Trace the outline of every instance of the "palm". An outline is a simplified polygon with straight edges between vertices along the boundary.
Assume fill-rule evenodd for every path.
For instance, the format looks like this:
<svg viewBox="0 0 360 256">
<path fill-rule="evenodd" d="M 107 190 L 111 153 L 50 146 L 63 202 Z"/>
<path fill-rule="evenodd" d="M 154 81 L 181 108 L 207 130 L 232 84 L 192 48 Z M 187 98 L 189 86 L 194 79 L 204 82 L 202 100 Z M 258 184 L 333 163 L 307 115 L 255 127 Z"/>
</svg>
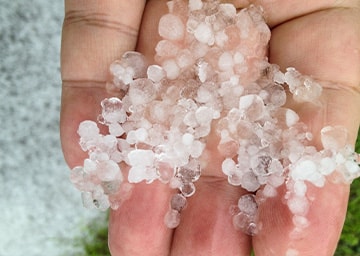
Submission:
<svg viewBox="0 0 360 256">
<path fill-rule="evenodd" d="M 110 246 L 114 255 L 166 255 L 170 254 L 179 255 L 249 255 L 252 245 L 257 255 L 283 255 L 290 246 L 304 253 L 300 255 L 331 255 L 336 244 L 346 209 L 348 186 L 328 184 L 325 189 L 319 190 L 312 188 L 309 192 L 316 198 L 310 211 L 309 218 L 312 225 L 306 231 L 305 239 L 291 241 L 287 235 L 292 228 L 292 222 L 285 205 L 281 203 L 281 198 L 268 200 L 260 214 L 263 225 L 263 231 L 252 239 L 234 229 L 229 214 L 229 206 L 235 203 L 244 191 L 229 185 L 220 171 L 220 160 L 214 149 L 211 165 L 196 184 L 197 192 L 189 200 L 188 207 L 182 212 L 181 225 L 174 230 L 167 229 L 163 223 L 163 218 L 168 208 L 168 203 L 173 192 L 168 187 L 156 182 L 150 185 L 138 184 L 135 188 L 131 198 L 123 204 L 121 210 L 111 212 L 109 232 Z M 360 41 L 360 34 L 354 34 L 353 26 L 359 24 L 355 19 L 360 15 L 353 9 L 329 9 L 325 11 L 318 11 L 326 8 L 326 1 L 318 1 L 310 7 L 297 1 L 279 1 L 275 3 L 264 5 L 269 23 L 273 30 L 270 46 L 270 62 L 279 64 L 282 68 L 293 66 L 304 73 L 313 75 L 320 79 L 329 80 L 341 83 L 344 87 L 336 90 L 327 88 L 324 93 L 324 101 L 328 102 L 326 111 L 315 113 L 306 109 L 299 109 L 301 117 L 311 128 L 316 135 L 323 125 L 342 124 L 349 129 L 354 139 L 360 121 L 359 106 L 360 100 L 355 88 L 360 82 L 358 70 L 360 69 L 359 51 L 355 52 L 356 46 Z M 68 54 L 71 46 L 64 40 L 63 49 L 63 77 L 64 81 L 63 96 L 62 121 L 61 125 L 64 154 L 70 166 L 81 164 L 85 154 L 78 148 L 76 130 L 79 122 L 85 119 L 96 119 L 99 103 L 106 95 L 103 84 L 106 79 L 106 70 L 111 58 L 119 57 L 121 52 L 135 47 L 135 40 L 130 36 L 127 45 L 117 45 L 115 53 L 99 44 L 99 57 L 105 56 L 103 62 L 95 61 L 83 70 L 99 70 L 99 64 L 104 72 L 80 72 L 79 62 L 72 61 Z M 138 49 L 150 58 L 154 53 L 156 22 L 162 12 L 166 10 L 163 1 L 148 1 L 148 6 L 141 32 L 138 43 Z M 70 29 L 64 28 L 65 39 L 71 37 Z M 80 51 L 79 56 L 86 60 L 88 56 Z M 349 50 L 343 49 L 346 44 Z M 336 39 L 334 34 L 340 34 Z M 133 12 L 140 13 L 140 9 Z M 282 6 L 280 10 L 276 5 Z M 210 143 L 209 149 L 213 148 Z"/>
</svg>

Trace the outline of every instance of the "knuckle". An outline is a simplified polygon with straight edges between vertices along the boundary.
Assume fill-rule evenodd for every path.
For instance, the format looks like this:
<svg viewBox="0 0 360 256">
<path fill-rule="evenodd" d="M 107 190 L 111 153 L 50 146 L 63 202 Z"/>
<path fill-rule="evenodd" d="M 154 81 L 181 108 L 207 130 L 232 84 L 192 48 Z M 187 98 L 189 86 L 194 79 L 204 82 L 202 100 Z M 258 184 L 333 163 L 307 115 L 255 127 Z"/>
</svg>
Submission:
<svg viewBox="0 0 360 256">
<path fill-rule="evenodd" d="M 79 10 L 71 11 L 66 12 L 63 25 L 64 27 L 69 26 L 85 26 L 96 27 L 102 29 L 108 29 L 131 36 L 136 37 L 138 33 L 138 30 L 128 25 L 109 15 L 105 13 Z"/>
</svg>

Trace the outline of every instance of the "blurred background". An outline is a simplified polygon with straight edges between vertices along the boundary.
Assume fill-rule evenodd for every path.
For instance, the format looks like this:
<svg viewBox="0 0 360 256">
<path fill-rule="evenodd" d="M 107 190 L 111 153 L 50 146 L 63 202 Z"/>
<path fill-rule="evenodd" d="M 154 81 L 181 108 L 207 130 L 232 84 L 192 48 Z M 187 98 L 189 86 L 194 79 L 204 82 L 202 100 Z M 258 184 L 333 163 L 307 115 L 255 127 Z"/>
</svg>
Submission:
<svg viewBox="0 0 360 256">
<path fill-rule="evenodd" d="M 31 1 L 11 0 L 13 1 L 0 0 L 0 256 L 29 256 L 86 255 L 81 240 L 88 231 L 88 223 L 102 216 L 97 212 L 84 209 L 81 204 L 80 195 L 73 187 L 68 178 L 68 168 L 63 159 L 59 139 L 59 115 L 61 88 L 59 60 L 62 21 L 63 17 L 63 1 L 35 0 Z"/>
<path fill-rule="evenodd" d="M 81 204 L 80 193 L 73 188 L 68 178 L 68 168 L 65 163 L 61 151 L 59 137 L 59 114 L 61 89 L 59 57 L 63 11 L 63 1 L 35 0 L 31 1 L 11 0 L 13 1 L 0 0 L 0 201 L 0 256 L 69 256 L 108 255 L 107 244 L 106 214 L 84 209 Z M 352 186 L 348 215 L 336 255 L 343 256 L 353 256 L 360 255 L 360 182 L 358 178 Z M 360 152 L 360 144 L 358 140 L 356 152 Z"/>
</svg>

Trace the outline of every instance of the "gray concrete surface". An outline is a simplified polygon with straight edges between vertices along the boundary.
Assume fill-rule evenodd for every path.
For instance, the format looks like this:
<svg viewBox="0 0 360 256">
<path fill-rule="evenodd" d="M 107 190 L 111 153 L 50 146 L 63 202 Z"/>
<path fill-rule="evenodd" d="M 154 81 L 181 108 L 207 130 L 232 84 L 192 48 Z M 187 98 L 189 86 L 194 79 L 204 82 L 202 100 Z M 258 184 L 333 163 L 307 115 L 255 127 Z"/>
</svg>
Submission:
<svg viewBox="0 0 360 256">
<path fill-rule="evenodd" d="M 82 249 L 74 247 L 73 242 L 74 238 L 80 234 L 82 228 L 90 219 L 99 214 L 85 209 L 81 206 L 80 195 L 72 186 L 68 179 L 68 170 L 61 153 L 58 130 L 59 126 L 59 112 L 61 88 L 59 69 L 59 58 L 61 26 L 63 15 L 63 1 L 35 0 L 31 1 L 11 0 L 13 1 L 0 0 L 0 256 L 36 256 L 79 255 Z"/>
</svg>

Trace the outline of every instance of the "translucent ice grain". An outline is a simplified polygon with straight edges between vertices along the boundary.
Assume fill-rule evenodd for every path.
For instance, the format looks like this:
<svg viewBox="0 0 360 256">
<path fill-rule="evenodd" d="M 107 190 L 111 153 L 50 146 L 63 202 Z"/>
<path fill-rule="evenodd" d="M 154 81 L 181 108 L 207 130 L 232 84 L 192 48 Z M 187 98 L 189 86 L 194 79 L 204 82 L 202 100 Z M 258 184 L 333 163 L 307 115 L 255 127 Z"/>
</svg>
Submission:
<svg viewBox="0 0 360 256">
<path fill-rule="evenodd" d="M 318 102 L 323 89 L 320 82 L 289 67 L 283 73 L 276 64 L 269 63 L 266 55 L 271 34 L 264 20 L 261 8 L 253 6 L 237 11 L 233 5 L 212 1 L 190 0 L 174 0 L 166 2 L 170 11 L 160 19 L 158 31 L 161 38 L 155 48 L 155 63 L 149 65 L 143 55 L 132 51 L 124 53 L 121 59 L 111 64 L 110 69 L 112 79 L 107 85 L 107 90 L 124 96 L 104 99 L 101 103 L 101 112 L 98 118 L 99 126 L 95 121 L 85 120 L 79 125 L 80 147 L 89 154 L 82 165 L 71 170 L 70 179 L 82 193 L 83 202 L 86 207 L 104 210 L 108 208 L 118 209 L 123 201 L 130 197 L 133 183 L 159 181 L 178 191 L 171 198 L 170 206 L 164 221 L 169 228 L 175 228 L 180 224 L 181 212 L 186 209 L 187 201 L 196 191 L 196 181 L 200 178 L 204 164 L 203 155 L 208 137 L 217 135 L 220 143 L 214 148 L 223 159 L 221 169 L 231 185 L 240 187 L 252 193 L 243 195 L 233 209 L 233 220 L 235 227 L 250 235 L 255 235 L 262 230 L 258 220 L 258 211 L 265 200 L 278 196 L 278 187 L 283 186 L 286 190 L 284 200 L 293 216 L 292 220 L 296 231 L 304 229 L 310 224 L 306 217 L 311 204 L 307 196 L 308 186 L 324 187 L 327 181 L 348 183 L 360 176 L 359 157 L 348 143 L 348 135 L 346 129 L 340 126 L 326 126 L 321 131 L 320 136 L 323 148 L 318 150 L 310 144 L 313 136 L 296 111 L 286 106 L 288 89 L 297 104 L 312 104 L 317 107 L 322 107 Z M 289 250 L 287 255 L 297 255 L 295 251 Z"/>
</svg>

